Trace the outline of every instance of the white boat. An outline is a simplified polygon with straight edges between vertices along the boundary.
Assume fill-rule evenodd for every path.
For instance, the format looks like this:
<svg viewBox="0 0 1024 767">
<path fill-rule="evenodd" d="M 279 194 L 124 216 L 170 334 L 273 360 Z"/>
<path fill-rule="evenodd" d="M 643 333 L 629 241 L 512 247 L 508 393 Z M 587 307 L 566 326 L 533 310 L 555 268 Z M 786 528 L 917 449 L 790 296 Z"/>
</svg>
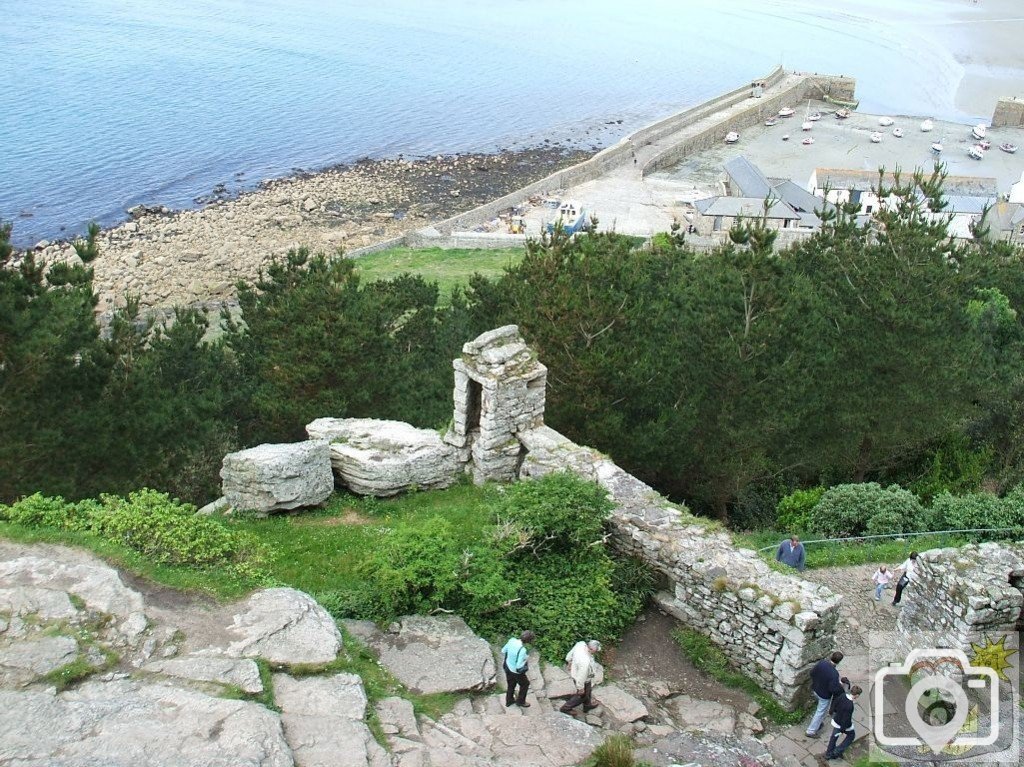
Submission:
<svg viewBox="0 0 1024 767">
<path fill-rule="evenodd" d="M 851 114 L 850 110 L 845 108 L 841 108 L 835 112 L 835 117 L 840 120 L 849 118 Z"/>
<path fill-rule="evenodd" d="M 991 143 L 987 140 L 980 140 L 977 144 L 982 150 L 987 151 L 991 148 Z"/>
<path fill-rule="evenodd" d="M 882 140 L 882 134 L 878 131 L 870 133 L 870 141 L 873 143 L 880 143 Z"/>
<path fill-rule="evenodd" d="M 737 132 L 731 131 L 726 135 L 724 140 L 726 144 L 734 144 L 738 142 L 740 138 L 740 136 Z"/>
<path fill-rule="evenodd" d="M 782 137 L 781 137 L 783 141 L 788 141 L 790 137 L 789 134 L 783 134 Z"/>
<path fill-rule="evenodd" d="M 552 234 L 556 226 L 560 227 L 566 234 L 571 235 L 583 229 L 585 223 L 586 213 L 582 207 L 575 203 L 566 201 L 561 203 L 558 209 L 556 221 L 547 224 L 547 231 Z"/>
<path fill-rule="evenodd" d="M 806 120 L 814 122 L 821 120 L 821 114 L 817 111 L 807 115 Z"/>
<path fill-rule="evenodd" d="M 772 127 L 778 123 L 778 119 L 774 117 L 765 120 L 764 125 L 767 127 Z"/>
<path fill-rule="evenodd" d="M 784 107 L 779 110 L 778 115 L 779 117 L 786 118 L 793 116 L 795 110 L 789 107 Z"/>
<path fill-rule="evenodd" d="M 891 117 L 885 116 L 879 118 L 878 123 L 881 127 L 886 127 L 890 126 L 894 124 L 894 120 Z"/>
<path fill-rule="evenodd" d="M 800 142 L 804 145 L 811 145 L 815 143 L 815 138 L 809 136 L 805 138 Z"/>
<path fill-rule="evenodd" d="M 920 130 L 923 132 L 929 132 L 933 130 L 934 125 L 931 119 L 925 119 L 920 125 Z"/>
<path fill-rule="evenodd" d="M 897 138 L 901 138 L 904 136 L 904 132 L 901 127 L 897 127 L 892 130 L 892 135 Z"/>
<path fill-rule="evenodd" d="M 973 145 L 967 149 L 967 155 L 971 158 L 977 160 L 982 160 L 985 154 L 983 149 L 977 145 Z"/>
<path fill-rule="evenodd" d="M 999 149 L 1007 153 L 1013 154 L 1017 152 L 1018 147 L 1014 144 L 1007 142 L 999 145 Z"/>
<path fill-rule="evenodd" d="M 986 126 L 979 124 L 971 128 L 971 133 L 974 138 L 980 140 L 985 139 L 987 132 Z"/>
<path fill-rule="evenodd" d="M 814 123 L 810 121 L 806 121 L 802 123 L 801 128 L 804 131 L 809 131 L 813 129 Z"/>
<path fill-rule="evenodd" d="M 938 154 L 943 151 L 943 144 L 937 141 L 931 144 L 931 152 Z"/>
</svg>

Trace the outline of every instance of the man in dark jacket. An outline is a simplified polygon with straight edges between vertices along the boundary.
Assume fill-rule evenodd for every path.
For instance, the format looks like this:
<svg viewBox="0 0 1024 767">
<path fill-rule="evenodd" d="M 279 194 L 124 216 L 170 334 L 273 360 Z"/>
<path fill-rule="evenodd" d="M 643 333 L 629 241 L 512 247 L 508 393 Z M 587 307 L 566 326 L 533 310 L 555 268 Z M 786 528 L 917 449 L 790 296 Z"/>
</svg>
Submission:
<svg viewBox="0 0 1024 767">
<path fill-rule="evenodd" d="M 826 760 L 839 759 L 852 743 L 855 737 L 855 731 L 853 727 L 853 716 L 855 705 L 855 701 L 862 691 L 859 686 L 853 685 L 849 692 L 837 696 L 832 706 L 831 715 L 832 734 L 829 740 L 825 755 Z M 841 733 L 845 736 L 843 742 L 837 746 L 837 741 Z"/>
<path fill-rule="evenodd" d="M 780 542 L 776 554 L 776 561 L 790 566 L 800 571 L 805 570 L 805 549 L 798 536 L 794 534 L 788 539 Z"/>
<path fill-rule="evenodd" d="M 811 672 L 812 691 L 816 699 L 817 705 L 814 715 L 806 731 L 806 737 L 816 737 L 834 697 L 840 693 L 845 693 L 837 667 L 844 657 L 842 652 L 836 651 L 828 658 L 823 659 L 817 663 Z"/>
</svg>

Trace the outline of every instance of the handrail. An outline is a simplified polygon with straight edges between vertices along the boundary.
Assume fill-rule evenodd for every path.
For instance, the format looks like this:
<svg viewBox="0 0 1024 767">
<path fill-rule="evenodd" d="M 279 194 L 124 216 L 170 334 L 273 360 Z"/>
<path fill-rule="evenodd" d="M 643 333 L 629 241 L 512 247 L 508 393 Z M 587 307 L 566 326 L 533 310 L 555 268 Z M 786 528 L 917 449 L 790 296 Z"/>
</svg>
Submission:
<svg viewBox="0 0 1024 767">
<path fill-rule="evenodd" d="M 1024 532 L 1024 527 L 1016 526 L 1017 527 L 993 528 L 983 528 L 948 530 L 905 533 L 883 534 L 824 539 L 801 541 L 805 546 L 809 544 L 837 542 L 855 542 L 873 539 L 894 538 L 904 538 L 955 533 L 992 532 L 1006 532 L 1011 531 Z M 774 544 L 757 549 L 758 552 L 768 551 L 777 548 L 779 544 Z"/>
</svg>

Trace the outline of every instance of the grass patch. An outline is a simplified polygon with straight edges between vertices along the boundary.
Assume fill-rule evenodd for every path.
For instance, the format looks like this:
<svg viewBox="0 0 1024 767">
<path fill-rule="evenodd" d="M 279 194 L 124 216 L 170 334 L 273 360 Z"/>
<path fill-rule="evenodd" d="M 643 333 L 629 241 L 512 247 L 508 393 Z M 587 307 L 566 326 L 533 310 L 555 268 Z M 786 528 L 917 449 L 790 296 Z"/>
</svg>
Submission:
<svg viewBox="0 0 1024 767">
<path fill-rule="evenodd" d="M 100 670 L 88 662 L 85 657 L 79 656 L 75 660 L 49 672 L 42 677 L 43 682 L 55 685 L 58 693 L 95 673 Z"/>
<path fill-rule="evenodd" d="M 456 285 L 466 285 L 470 276 L 476 272 L 488 278 L 501 276 L 505 267 L 518 263 L 524 255 L 525 248 L 493 249 L 443 249 L 437 248 L 417 249 L 401 247 L 381 251 L 354 259 L 359 274 L 367 281 L 392 278 L 406 272 L 421 275 L 425 280 L 438 282 L 442 300 L 446 300 Z"/>
<path fill-rule="evenodd" d="M 726 655 L 705 636 L 693 630 L 678 627 L 671 634 L 689 660 L 699 669 L 727 686 L 746 692 L 759 704 L 764 715 L 773 722 L 782 725 L 792 725 L 800 723 L 806 717 L 807 711 L 801 708 L 794 711 L 788 711 L 754 681 L 732 667 Z"/>
<path fill-rule="evenodd" d="M 848 541 L 805 544 L 807 569 L 880 563 L 897 564 L 905 560 L 911 550 L 922 551 L 933 548 L 958 547 L 981 541 L 961 535 L 952 534 L 936 534 L 907 538 L 902 540 L 888 539 L 877 541 Z M 788 532 L 759 531 L 732 534 L 736 546 L 756 549 L 771 546 L 769 550 L 759 552 L 760 556 L 781 572 L 792 574 L 794 569 L 774 563 L 775 549 L 779 542 L 790 537 Z"/>
<path fill-rule="evenodd" d="M 645 763 L 636 761 L 633 751 L 635 745 L 630 737 L 622 734 L 612 734 L 599 746 L 583 764 L 583 767 L 644 767 Z"/>
</svg>

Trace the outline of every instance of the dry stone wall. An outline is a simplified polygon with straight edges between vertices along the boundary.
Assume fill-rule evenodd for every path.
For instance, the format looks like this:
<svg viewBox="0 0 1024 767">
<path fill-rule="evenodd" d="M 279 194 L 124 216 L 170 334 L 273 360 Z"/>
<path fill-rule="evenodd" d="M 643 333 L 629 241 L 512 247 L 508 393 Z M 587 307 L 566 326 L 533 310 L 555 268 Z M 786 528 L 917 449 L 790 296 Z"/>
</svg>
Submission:
<svg viewBox="0 0 1024 767">
<path fill-rule="evenodd" d="M 1007 544 L 986 543 L 958 548 L 933 549 L 919 554 L 915 575 L 902 602 L 902 611 L 897 622 L 897 632 L 906 640 L 907 647 L 932 647 L 939 643 L 941 647 L 969 651 L 972 643 L 983 642 L 985 637 L 1024 628 L 1024 543 Z"/>
<path fill-rule="evenodd" d="M 520 474 L 525 480 L 556 471 L 571 471 L 601 484 L 613 501 L 614 544 L 620 551 L 640 558 L 662 575 L 670 586 L 656 596 L 662 609 L 709 638 L 728 655 L 732 662 L 788 706 L 801 701 L 811 666 L 834 649 L 834 634 L 840 598 L 828 589 L 797 577 L 775 572 L 751 550 L 736 549 L 728 534 L 680 509 L 597 451 L 576 445 L 558 432 L 544 426 L 520 433 L 519 438 L 527 449 Z"/>
</svg>

